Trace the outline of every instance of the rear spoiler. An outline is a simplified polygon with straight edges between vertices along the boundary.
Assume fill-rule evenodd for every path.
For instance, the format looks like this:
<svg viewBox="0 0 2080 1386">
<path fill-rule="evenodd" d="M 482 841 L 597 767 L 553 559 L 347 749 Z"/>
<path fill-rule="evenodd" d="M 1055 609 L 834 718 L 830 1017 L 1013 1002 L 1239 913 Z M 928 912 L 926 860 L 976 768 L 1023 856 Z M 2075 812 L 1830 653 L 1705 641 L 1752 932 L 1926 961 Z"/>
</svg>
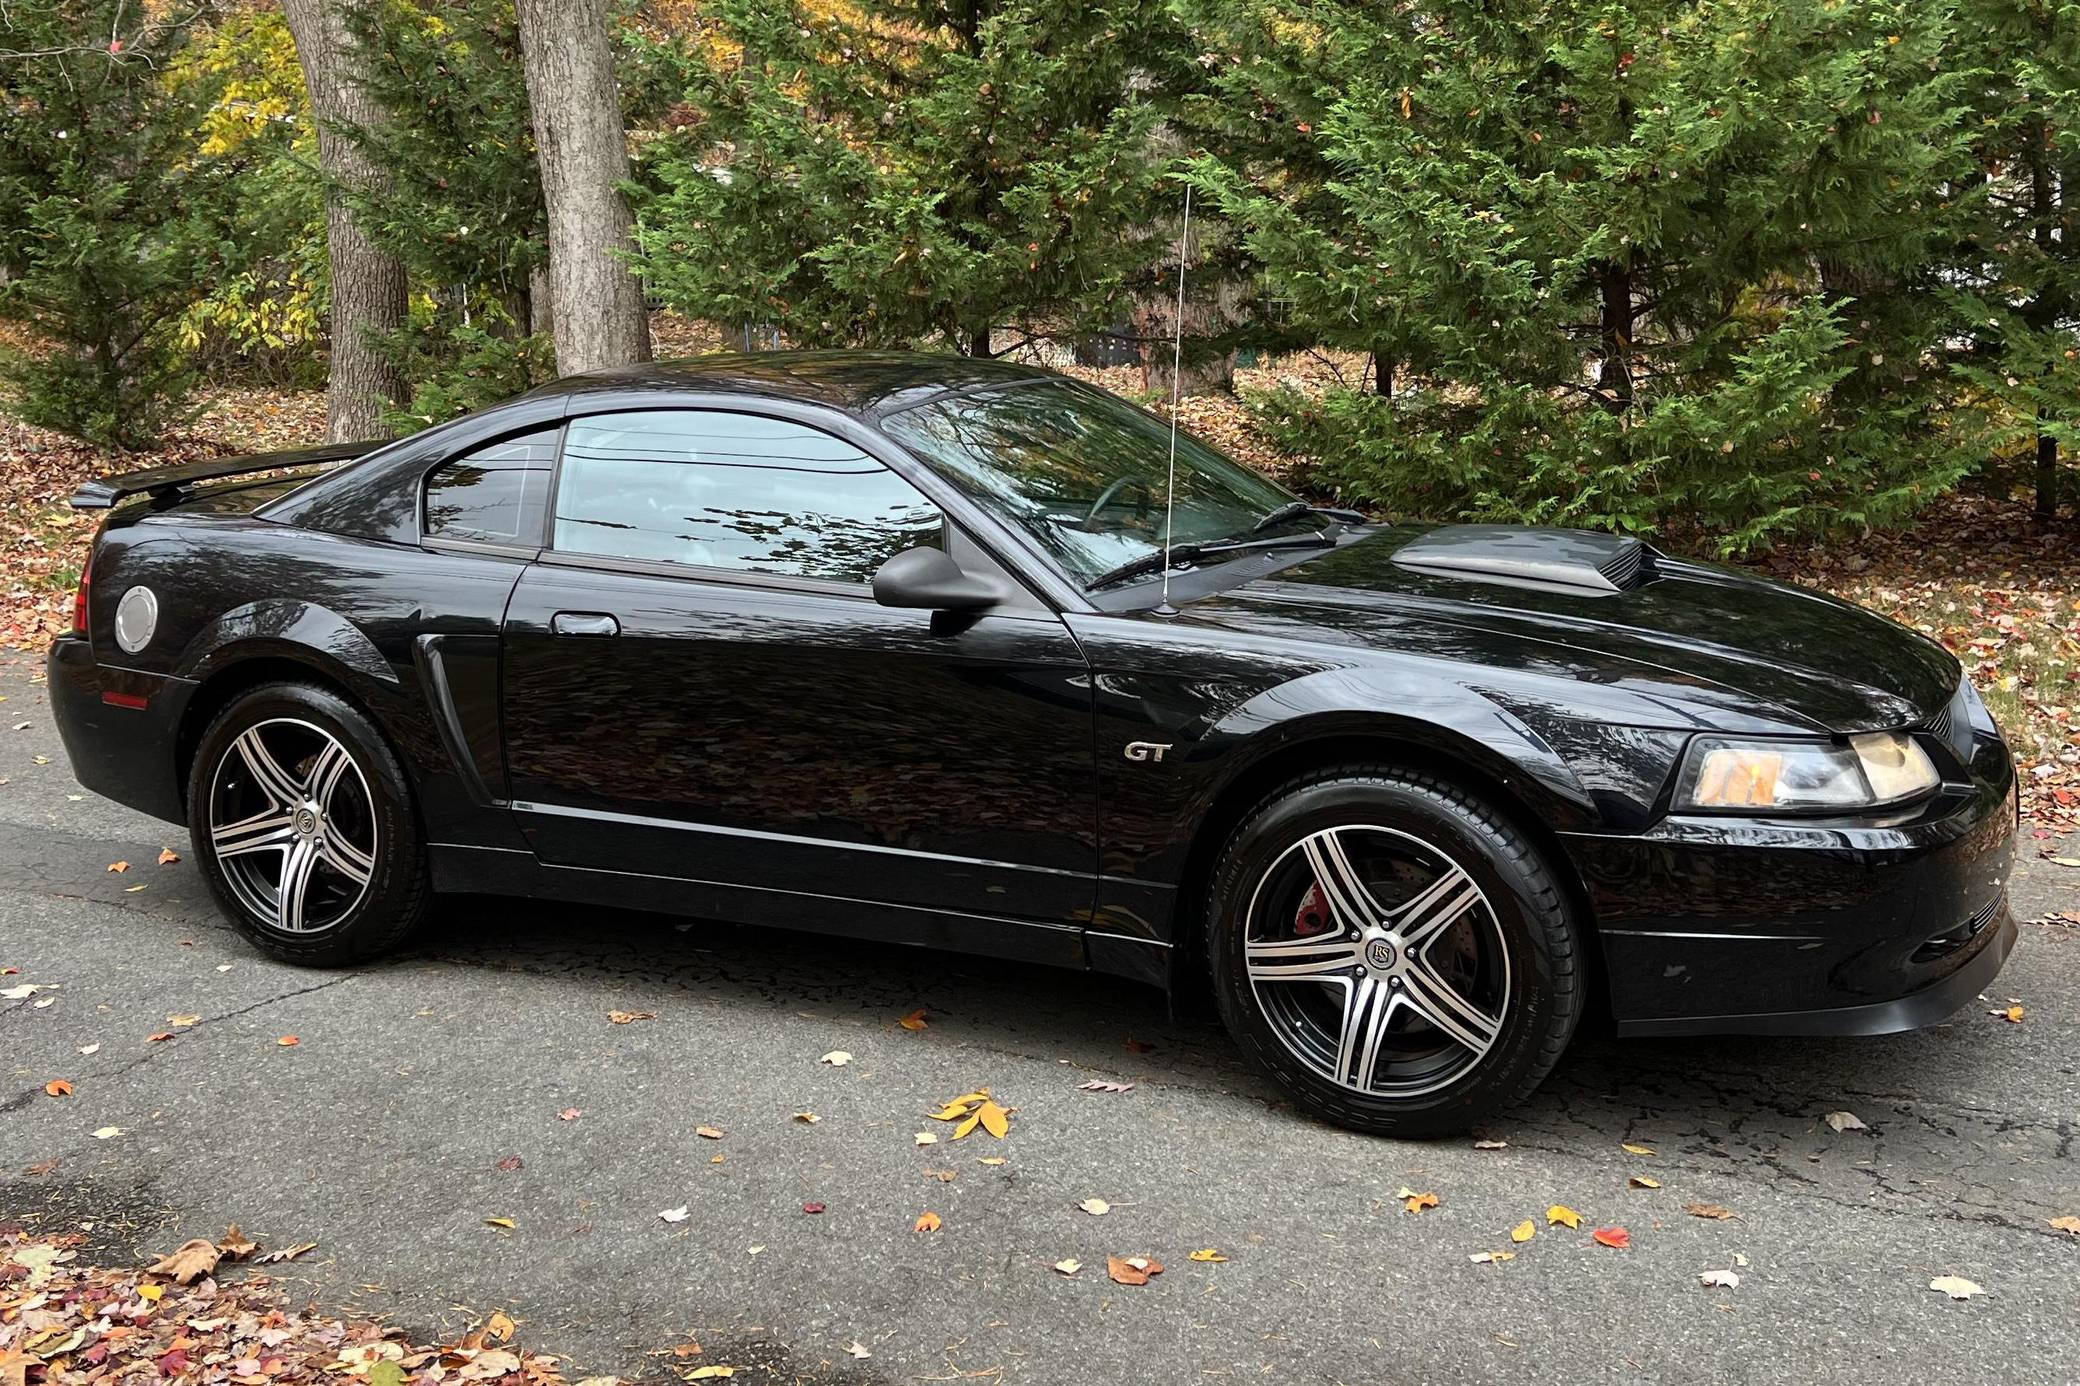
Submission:
<svg viewBox="0 0 2080 1386">
<path fill-rule="evenodd" d="M 75 509 L 106 509 L 133 495 L 169 496 L 203 483 L 237 476 L 349 460 L 361 456 L 387 444 L 373 441 L 325 445 L 212 459 L 186 464 L 130 472 L 84 482 L 69 499 Z"/>
</svg>

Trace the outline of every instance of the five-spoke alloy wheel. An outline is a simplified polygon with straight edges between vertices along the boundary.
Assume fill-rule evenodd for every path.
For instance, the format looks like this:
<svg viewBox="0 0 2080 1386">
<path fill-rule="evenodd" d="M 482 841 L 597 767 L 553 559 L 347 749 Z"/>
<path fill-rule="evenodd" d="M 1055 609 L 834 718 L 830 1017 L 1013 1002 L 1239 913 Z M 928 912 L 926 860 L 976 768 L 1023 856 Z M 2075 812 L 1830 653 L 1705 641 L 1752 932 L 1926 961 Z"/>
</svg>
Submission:
<svg viewBox="0 0 2080 1386">
<path fill-rule="evenodd" d="M 1214 977 L 1223 1015 L 1239 1042 L 1314 1111 L 1364 1130 L 1417 1136 L 1457 1132 L 1528 1093 L 1552 1066 L 1572 1031 L 1581 1004 L 1575 941 L 1564 897 L 1533 847 L 1504 816 L 1457 787 L 1424 775 L 1388 769 L 1351 769 L 1311 776 L 1275 794 L 1238 829 L 1216 878 L 1209 927 Z"/>
<path fill-rule="evenodd" d="M 245 693 L 222 710 L 205 733 L 190 773 L 191 834 L 212 890 L 241 932 L 265 950 L 287 960 L 324 966 L 356 961 L 395 945 L 416 921 L 424 906 L 426 874 L 402 772 L 377 731 L 359 711 L 329 690 L 302 684 L 269 684 Z"/>
</svg>

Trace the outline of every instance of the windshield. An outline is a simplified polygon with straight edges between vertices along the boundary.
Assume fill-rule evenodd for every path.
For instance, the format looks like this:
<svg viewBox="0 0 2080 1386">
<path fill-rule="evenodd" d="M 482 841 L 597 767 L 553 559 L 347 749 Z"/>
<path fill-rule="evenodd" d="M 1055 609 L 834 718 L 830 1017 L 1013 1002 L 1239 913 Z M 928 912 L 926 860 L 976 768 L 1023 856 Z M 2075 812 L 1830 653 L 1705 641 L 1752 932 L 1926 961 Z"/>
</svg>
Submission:
<svg viewBox="0 0 2080 1386">
<path fill-rule="evenodd" d="M 1028 533 L 1077 581 L 1086 582 L 1163 547 L 1164 500 L 1171 434 L 1168 424 L 1104 392 L 1069 379 L 1047 379 L 934 401 L 896 414 L 884 421 L 885 430 L 984 506 Z M 1244 537 L 1263 515 L 1294 498 L 1283 488 L 1181 431 L 1176 435 L 1175 544 Z"/>
</svg>

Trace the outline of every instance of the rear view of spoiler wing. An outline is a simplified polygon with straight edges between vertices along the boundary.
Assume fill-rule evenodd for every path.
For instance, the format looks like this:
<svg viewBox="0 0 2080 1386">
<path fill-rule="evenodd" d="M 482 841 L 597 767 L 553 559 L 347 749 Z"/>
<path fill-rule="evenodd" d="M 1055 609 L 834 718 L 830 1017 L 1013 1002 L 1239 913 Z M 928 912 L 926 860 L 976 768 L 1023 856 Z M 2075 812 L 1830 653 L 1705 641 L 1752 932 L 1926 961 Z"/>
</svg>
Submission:
<svg viewBox="0 0 2080 1386">
<path fill-rule="evenodd" d="M 349 460 L 386 445 L 379 442 L 355 442 L 226 457 L 179 465 L 135 471 L 84 482 L 69 500 L 75 509 L 100 509 L 112 507 L 127 497 L 143 494 L 163 497 L 206 482 L 242 475 Z"/>
</svg>

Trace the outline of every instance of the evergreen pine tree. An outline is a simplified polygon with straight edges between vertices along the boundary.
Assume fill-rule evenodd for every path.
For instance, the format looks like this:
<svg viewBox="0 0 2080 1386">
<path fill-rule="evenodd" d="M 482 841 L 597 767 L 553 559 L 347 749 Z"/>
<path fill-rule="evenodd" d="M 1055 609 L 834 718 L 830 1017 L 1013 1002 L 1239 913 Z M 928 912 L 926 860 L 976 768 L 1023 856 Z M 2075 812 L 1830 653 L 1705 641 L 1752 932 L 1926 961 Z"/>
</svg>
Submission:
<svg viewBox="0 0 2080 1386">
<path fill-rule="evenodd" d="M 1711 525 L 1737 550 L 1782 530 L 1897 518 L 1956 478 L 1971 459 L 1931 433 L 1921 359 L 1942 337 L 1930 270 L 1948 212 L 1938 192 L 1963 164 L 1962 80 L 1943 65 L 1952 27 L 1944 7 L 1881 2 L 1793 8 L 1760 3 L 1432 3 L 1390 7 L 1335 0 L 1205 0 L 1198 15 L 1221 60 L 1213 112 L 1222 156 L 1200 159 L 1194 172 L 1306 328 L 1326 343 L 1372 352 L 1415 389 L 1274 402 L 1283 439 L 1321 457 L 1326 477 L 1355 499 L 1442 516 L 1474 515 L 1652 530 L 1671 523 Z M 1312 154 L 1265 158 L 1300 135 Z"/>
<path fill-rule="evenodd" d="M 213 93 L 206 79 L 169 81 L 166 70 L 190 39 L 186 20 L 121 0 L 38 0 L 12 6 L 0 34 L 0 266 L 6 270 L 0 305 L 50 340 L 48 353 L 26 353 L 3 363 L 22 418 L 99 442 L 129 447 L 148 445 L 178 413 L 192 382 L 178 339 L 179 317 L 202 296 L 225 249 L 222 221 L 233 167 L 197 152 Z"/>
<path fill-rule="evenodd" d="M 866 0 L 842 7 L 767 0 L 717 0 L 705 8 L 712 41 L 694 48 L 680 128 L 648 146 L 638 171 L 656 190 L 637 209 L 643 269 L 655 295 L 691 314 L 731 324 L 774 324 L 796 345 L 941 345 L 983 356 L 1034 337 L 1072 334 L 1118 321 L 1134 277 L 1154 261 L 1146 230 L 1177 198 L 1158 131 L 1185 68 L 1182 36 L 1165 5 L 1136 0 Z"/>
</svg>

